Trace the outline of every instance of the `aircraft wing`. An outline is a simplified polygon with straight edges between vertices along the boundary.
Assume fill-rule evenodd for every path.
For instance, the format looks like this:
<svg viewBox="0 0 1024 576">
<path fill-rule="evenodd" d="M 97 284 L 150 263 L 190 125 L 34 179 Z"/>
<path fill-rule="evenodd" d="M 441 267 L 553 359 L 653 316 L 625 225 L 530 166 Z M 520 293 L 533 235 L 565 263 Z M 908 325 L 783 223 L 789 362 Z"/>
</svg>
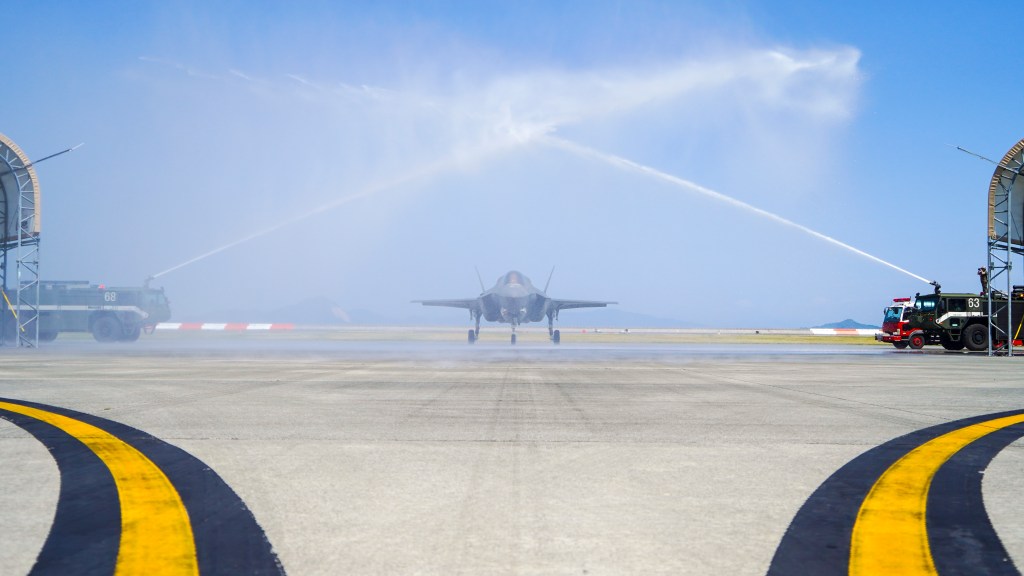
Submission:
<svg viewBox="0 0 1024 576">
<path fill-rule="evenodd" d="M 609 301 L 566 300 L 561 299 L 550 299 L 550 307 L 556 310 L 597 307 L 605 307 L 609 304 L 617 304 L 617 302 Z"/>
<path fill-rule="evenodd" d="M 420 303 L 426 306 L 436 306 L 460 308 L 472 310 L 479 309 L 480 307 L 480 298 L 473 298 L 471 299 L 459 299 L 437 300 L 414 300 L 413 303 Z"/>
</svg>

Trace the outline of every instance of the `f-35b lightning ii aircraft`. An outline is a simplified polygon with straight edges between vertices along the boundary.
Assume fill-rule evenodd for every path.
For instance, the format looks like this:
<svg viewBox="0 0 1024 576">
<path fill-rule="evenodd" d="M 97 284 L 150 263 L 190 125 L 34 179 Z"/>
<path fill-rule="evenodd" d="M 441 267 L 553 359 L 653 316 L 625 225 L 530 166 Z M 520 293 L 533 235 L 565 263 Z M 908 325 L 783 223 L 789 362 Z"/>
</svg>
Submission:
<svg viewBox="0 0 1024 576">
<path fill-rule="evenodd" d="M 548 320 L 549 337 L 554 344 L 560 343 L 560 331 L 554 329 L 553 324 L 561 310 L 577 308 L 604 307 L 618 302 L 554 299 L 545 295 L 552 276 L 550 275 L 543 291 L 536 289 L 526 276 L 517 271 L 510 271 L 498 279 L 495 285 L 486 291 L 481 278 L 480 283 L 482 292 L 477 298 L 441 300 L 416 300 L 412 302 L 430 306 L 441 306 L 468 309 L 476 327 L 468 331 L 468 342 L 472 345 L 479 337 L 481 316 L 489 322 L 509 323 L 512 329 L 511 343 L 516 344 L 516 328 L 520 323 L 539 322 L 546 316 Z"/>
</svg>

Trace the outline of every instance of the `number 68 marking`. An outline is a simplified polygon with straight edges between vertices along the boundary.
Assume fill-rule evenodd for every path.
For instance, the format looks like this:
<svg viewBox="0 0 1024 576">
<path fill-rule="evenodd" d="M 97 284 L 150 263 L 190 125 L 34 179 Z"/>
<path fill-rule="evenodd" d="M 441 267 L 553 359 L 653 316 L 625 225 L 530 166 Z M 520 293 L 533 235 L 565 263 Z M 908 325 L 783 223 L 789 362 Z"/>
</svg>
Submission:
<svg viewBox="0 0 1024 576">
<path fill-rule="evenodd" d="M 115 292 L 104 292 L 104 301 L 107 302 L 116 302 L 117 300 L 117 293 Z"/>
<path fill-rule="evenodd" d="M 971 308 L 980 308 L 981 304 L 980 303 L 980 298 L 969 298 L 968 301 L 968 307 Z"/>
</svg>

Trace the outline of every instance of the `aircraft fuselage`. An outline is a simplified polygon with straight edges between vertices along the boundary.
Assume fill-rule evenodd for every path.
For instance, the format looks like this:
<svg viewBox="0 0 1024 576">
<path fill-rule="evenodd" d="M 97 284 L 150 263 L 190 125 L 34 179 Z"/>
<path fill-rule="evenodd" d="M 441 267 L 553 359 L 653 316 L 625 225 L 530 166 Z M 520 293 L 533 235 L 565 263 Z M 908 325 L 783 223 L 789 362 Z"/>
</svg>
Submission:
<svg viewBox="0 0 1024 576">
<path fill-rule="evenodd" d="M 542 321 L 549 311 L 549 299 L 539 290 L 534 287 L 528 278 L 520 273 L 513 271 L 503 276 L 491 289 L 484 292 L 480 298 L 482 309 L 481 314 L 486 321 L 505 323 L 516 325 L 524 323 Z"/>
<path fill-rule="evenodd" d="M 526 276 L 516 271 L 510 271 L 498 279 L 493 287 L 484 291 L 475 298 L 440 300 L 423 300 L 413 301 L 428 306 L 442 306 L 468 309 L 476 327 L 469 331 L 469 342 L 474 342 L 478 335 L 480 320 L 484 319 L 489 322 L 506 323 L 512 326 L 512 343 L 515 344 L 515 329 L 519 324 L 542 321 L 547 317 L 549 334 L 556 344 L 559 340 L 559 332 L 553 329 L 553 323 L 561 310 L 575 308 L 604 307 L 615 302 L 559 299 L 549 298 L 544 291 L 535 288 Z"/>
</svg>

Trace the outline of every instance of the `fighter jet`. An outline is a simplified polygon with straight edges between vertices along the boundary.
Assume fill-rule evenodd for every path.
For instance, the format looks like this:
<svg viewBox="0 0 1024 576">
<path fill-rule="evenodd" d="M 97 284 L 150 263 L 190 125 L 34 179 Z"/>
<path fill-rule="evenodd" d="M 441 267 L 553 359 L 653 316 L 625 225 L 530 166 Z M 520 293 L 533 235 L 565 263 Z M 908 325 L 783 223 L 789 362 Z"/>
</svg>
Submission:
<svg viewBox="0 0 1024 576">
<path fill-rule="evenodd" d="M 604 307 L 618 302 L 555 299 L 545 295 L 551 279 L 550 275 L 543 291 L 536 289 L 525 275 L 513 270 L 500 277 L 491 289 L 485 289 L 482 281 L 479 277 L 482 293 L 475 298 L 440 300 L 413 300 L 426 306 L 441 306 L 468 309 L 476 327 L 468 331 L 468 342 L 472 345 L 479 337 L 481 316 L 489 322 L 509 323 L 512 329 L 511 343 L 516 344 L 516 328 L 519 324 L 540 321 L 546 316 L 548 320 L 549 337 L 554 344 L 560 343 L 560 331 L 554 328 L 554 322 L 561 310 L 577 308 Z"/>
</svg>

